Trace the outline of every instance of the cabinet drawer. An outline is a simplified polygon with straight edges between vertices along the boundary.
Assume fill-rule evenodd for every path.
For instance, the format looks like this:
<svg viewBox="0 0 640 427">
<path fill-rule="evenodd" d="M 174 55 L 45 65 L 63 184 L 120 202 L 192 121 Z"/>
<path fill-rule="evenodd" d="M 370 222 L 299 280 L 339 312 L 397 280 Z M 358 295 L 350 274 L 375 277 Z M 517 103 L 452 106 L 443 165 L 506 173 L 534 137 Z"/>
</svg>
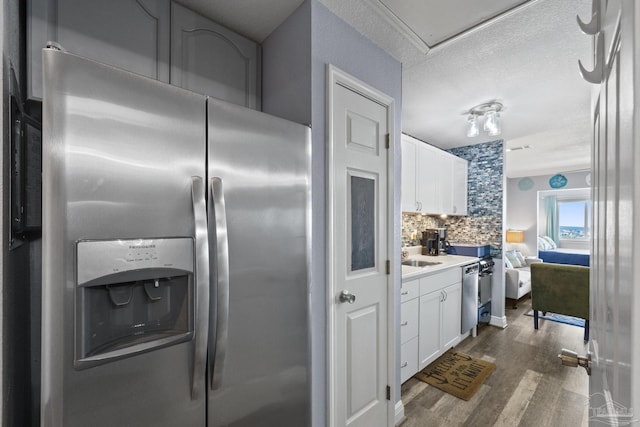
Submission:
<svg viewBox="0 0 640 427">
<path fill-rule="evenodd" d="M 419 280 L 414 280 L 407 282 L 403 282 L 401 288 L 401 302 L 404 302 L 419 296 Z"/>
<path fill-rule="evenodd" d="M 461 267 L 453 267 L 442 272 L 422 278 L 420 280 L 420 295 L 424 295 L 430 293 L 461 281 L 462 279 L 462 272 Z"/>
<path fill-rule="evenodd" d="M 419 299 L 416 298 L 401 304 L 401 321 L 400 325 L 401 343 L 404 343 L 418 335 L 419 311 Z"/>
<path fill-rule="evenodd" d="M 407 342 L 401 346 L 400 366 L 401 370 L 400 373 L 401 379 L 401 383 L 405 382 L 415 374 L 418 370 L 418 338 L 416 337 Z"/>
</svg>

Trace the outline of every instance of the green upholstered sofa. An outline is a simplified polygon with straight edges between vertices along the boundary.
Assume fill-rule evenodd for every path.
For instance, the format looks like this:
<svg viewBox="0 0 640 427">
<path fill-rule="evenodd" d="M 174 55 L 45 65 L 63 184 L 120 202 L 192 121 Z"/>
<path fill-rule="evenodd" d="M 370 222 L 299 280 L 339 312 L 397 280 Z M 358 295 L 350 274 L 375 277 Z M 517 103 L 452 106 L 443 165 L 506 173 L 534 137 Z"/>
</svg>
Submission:
<svg viewBox="0 0 640 427">
<path fill-rule="evenodd" d="M 566 315 L 584 319 L 585 323 L 584 340 L 588 342 L 589 336 L 589 267 L 544 263 L 531 264 L 532 307 L 534 312 L 534 328 L 538 330 L 538 323 L 539 311 Z"/>
</svg>

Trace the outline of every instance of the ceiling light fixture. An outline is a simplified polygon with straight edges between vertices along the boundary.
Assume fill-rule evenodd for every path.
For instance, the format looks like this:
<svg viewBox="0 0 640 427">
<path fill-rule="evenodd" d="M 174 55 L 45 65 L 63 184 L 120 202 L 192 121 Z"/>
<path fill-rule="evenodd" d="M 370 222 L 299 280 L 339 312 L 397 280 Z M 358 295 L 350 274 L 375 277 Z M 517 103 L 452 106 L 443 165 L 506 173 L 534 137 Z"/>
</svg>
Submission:
<svg viewBox="0 0 640 427">
<path fill-rule="evenodd" d="M 474 137 L 479 135 L 480 121 L 484 119 L 483 130 L 491 136 L 496 136 L 501 134 L 501 122 L 500 113 L 503 109 L 503 104 L 497 101 L 491 101 L 476 106 L 470 109 L 466 114 L 468 114 L 467 123 L 467 137 Z"/>
</svg>

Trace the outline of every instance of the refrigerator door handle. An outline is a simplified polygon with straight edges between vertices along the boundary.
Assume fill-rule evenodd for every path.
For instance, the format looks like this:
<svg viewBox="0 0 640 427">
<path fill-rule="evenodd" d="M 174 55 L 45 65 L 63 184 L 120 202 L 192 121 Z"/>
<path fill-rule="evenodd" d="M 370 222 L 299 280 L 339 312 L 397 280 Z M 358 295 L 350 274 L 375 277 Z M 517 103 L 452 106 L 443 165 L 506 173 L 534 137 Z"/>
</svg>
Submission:
<svg viewBox="0 0 640 427">
<path fill-rule="evenodd" d="M 227 347 L 229 304 L 229 257 L 225 199 L 222 179 L 214 176 L 211 180 L 211 198 L 213 205 L 213 212 L 215 216 L 215 230 L 210 230 L 211 236 L 215 235 L 216 243 L 216 307 L 217 305 L 215 324 L 215 348 L 210 350 L 212 366 L 210 370 L 212 374 L 211 385 L 212 390 L 218 389 L 222 384 L 222 380 Z M 213 227 L 213 221 L 209 221 L 209 226 Z"/>
<path fill-rule="evenodd" d="M 196 283 L 195 300 L 195 344 L 191 398 L 196 401 L 203 396 L 204 392 L 206 373 L 206 366 L 209 319 L 209 251 L 205 193 L 205 188 L 202 177 L 192 176 L 191 181 L 195 242 L 195 279 Z"/>
</svg>

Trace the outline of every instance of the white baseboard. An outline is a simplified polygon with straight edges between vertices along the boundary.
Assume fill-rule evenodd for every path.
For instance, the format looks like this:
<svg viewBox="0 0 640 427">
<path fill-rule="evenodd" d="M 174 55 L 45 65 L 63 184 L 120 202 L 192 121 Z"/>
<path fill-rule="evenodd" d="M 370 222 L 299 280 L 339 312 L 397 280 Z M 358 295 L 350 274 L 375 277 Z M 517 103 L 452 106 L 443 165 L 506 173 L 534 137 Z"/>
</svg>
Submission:
<svg viewBox="0 0 640 427">
<path fill-rule="evenodd" d="M 402 401 L 400 400 L 396 403 L 395 408 L 395 426 L 397 426 L 405 420 L 404 410 L 404 406 Z"/>
<path fill-rule="evenodd" d="M 491 316 L 491 318 L 489 322 L 490 325 L 502 328 L 504 329 L 508 326 L 506 316 L 499 317 L 497 316 Z"/>
</svg>

